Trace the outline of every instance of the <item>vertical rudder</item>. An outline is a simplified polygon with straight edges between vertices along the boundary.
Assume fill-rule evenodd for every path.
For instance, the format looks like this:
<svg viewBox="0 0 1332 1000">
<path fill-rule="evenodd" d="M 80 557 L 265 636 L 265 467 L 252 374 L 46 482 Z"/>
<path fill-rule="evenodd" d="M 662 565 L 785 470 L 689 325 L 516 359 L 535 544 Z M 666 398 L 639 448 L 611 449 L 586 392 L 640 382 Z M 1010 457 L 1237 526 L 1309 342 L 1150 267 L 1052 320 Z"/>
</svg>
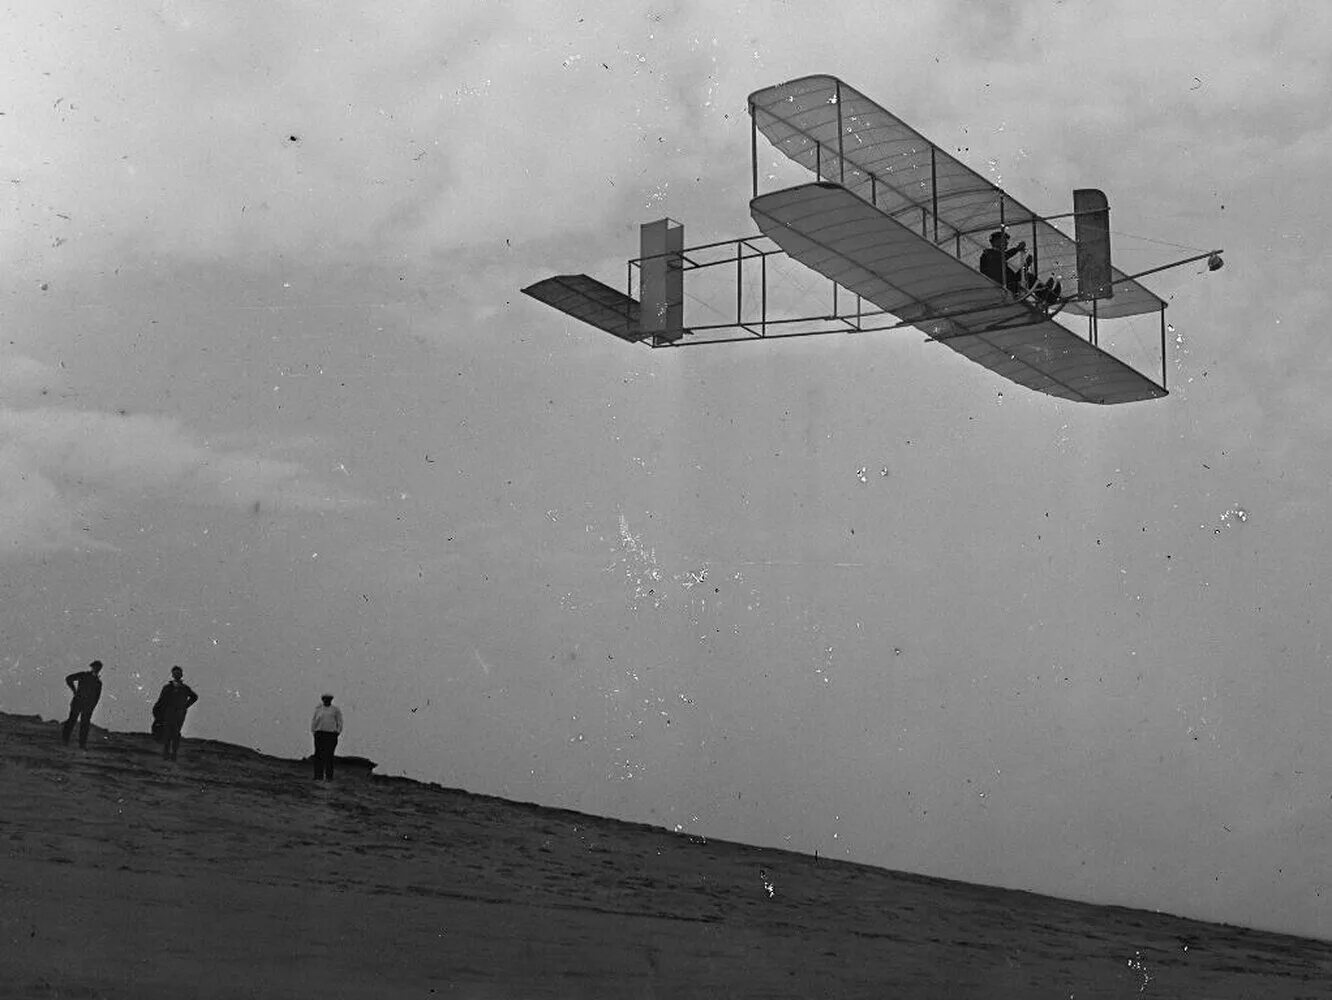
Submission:
<svg viewBox="0 0 1332 1000">
<path fill-rule="evenodd" d="M 1113 297 L 1108 201 L 1104 193 L 1097 189 L 1077 189 L 1073 191 L 1075 224 L 1076 261 L 1080 299 L 1098 299 Z"/>
</svg>

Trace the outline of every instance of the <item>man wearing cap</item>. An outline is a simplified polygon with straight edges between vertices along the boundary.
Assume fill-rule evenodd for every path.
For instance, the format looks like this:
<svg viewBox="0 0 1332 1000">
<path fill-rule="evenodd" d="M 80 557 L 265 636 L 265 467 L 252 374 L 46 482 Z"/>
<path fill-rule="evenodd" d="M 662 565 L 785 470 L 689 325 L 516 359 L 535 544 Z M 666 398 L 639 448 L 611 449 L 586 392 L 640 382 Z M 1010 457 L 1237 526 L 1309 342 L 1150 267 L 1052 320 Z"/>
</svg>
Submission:
<svg viewBox="0 0 1332 1000">
<path fill-rule="evenodd" d="M 1009 249 L 1009 235 L 1001 229 L 990 234 L 990 248 L 982 252 L 979 263 L 979 270 L 993 281 L 1003 286 L 1018 299 L 1024 298 L 1030 291 L 1036 302 L 1048 306 L 1056 304 L 1062 296 L 1062 283 L 1052 277 L 1037 284 L 1032 269 L 1033 258 L 1027 253 L 1025 241 L 1021 241 Z M 1024 254 L 1021 270 L 1007 266 L 1008 259 L 1018 254 Z"/>
<path fill-rule="evenodd" d="M 171 679 L 162 689 L 153 710 L 153 716 L 163 724 L 163 759 L 176 760 L 179 749 L 183 726 L 189 708 L 199 700 L 197 695 L 183 680 L 183 669 L 179 666 L 172 666 Z"/>
<path fill-rule="evenodd" d="M 100 660 L 92 660 L 88 670 L 72 673 L 66 677 L 65 682 L 73 693 L 69 715 L 62 727 L 62 740 L 68 746 L 76 721 L 78 725 L 78 740 L 80 748 L 85 748 L 90 727 L 91 715 L 100 698 L 102 684 L 99 675 L 103 665 Z"/>
<path fill-rule="evenodd" d="M 982 273 L 1015 295 L 1021 296 L 1027 292 L 1021 270 L 1006 266 L 1008 259 L 1024 252 L 1026 248 L 1025 240 L 1009 249 L 1009 235 L 1000 229 L 989 236 L 990 248 L 981 253 L 979 268 Z"/>
<path fill-rule="evenodd" d="M 322 704 L 316 708 L 311 725 L 314 743 L 314 780 L 332 780 L 336 745 L 343 728 L 343 718 L 340 708 L 332 705 L 333 695 L 325 693 L 321 697 Z"/>
</svg>

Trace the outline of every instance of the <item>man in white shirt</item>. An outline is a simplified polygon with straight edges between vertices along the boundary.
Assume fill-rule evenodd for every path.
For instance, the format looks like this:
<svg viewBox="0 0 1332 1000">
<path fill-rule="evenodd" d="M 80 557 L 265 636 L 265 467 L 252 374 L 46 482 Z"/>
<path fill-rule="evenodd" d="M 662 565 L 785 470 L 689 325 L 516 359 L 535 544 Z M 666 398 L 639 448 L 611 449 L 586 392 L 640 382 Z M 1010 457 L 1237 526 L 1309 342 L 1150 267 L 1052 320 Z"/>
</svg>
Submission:
<svg viewBox="0 0 1332 1000">
<path fill-rule="evenodd" d="M 315 780 L 332 780 L 336 745 L 343 728 L 343 718 L 340 708 L 332 705 L 333 695 L 324 693 L 321 698 L 322 704 L 316 708 L 311 726 L 314 742 L 314 772 Z"/>
</svg>

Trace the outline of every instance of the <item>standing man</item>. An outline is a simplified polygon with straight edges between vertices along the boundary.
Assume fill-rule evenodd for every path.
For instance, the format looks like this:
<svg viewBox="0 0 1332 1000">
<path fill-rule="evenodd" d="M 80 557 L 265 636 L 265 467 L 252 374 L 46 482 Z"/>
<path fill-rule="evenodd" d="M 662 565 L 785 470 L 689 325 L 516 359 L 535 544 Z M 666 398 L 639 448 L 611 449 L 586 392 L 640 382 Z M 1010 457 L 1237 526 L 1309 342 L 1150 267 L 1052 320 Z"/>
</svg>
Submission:
<svg viewBox="0 0 1332 1000">
<path fill-rule="evenodd" d="M 180 744 L 182 731 L 188 709 L 198 701 L 198 695 L 187 685 L 183 682 L 183 671 L 179 665 L 172 667 L 170 680 L 163 688 L 153 709 L 154 717 L 162 722 L 163 730 L 163 759 L 176 760 Z"/>
<path fill-rule="evenodd" d="M 92 660 L 88 670 L 72 673 L 66 677 L 65 682 L 73 693 L 69 715 L 62 728 L 62 737 L 64 744 L 68 745 L 76 722 L 78 723 L 78 740 L 80 748 L 85 748 L 90 726 L 91 715 L 100 698 L 102 684 L 99 675 L 103 665 L 100 660 Z"/>
<path fill-rule="evenodd" d="M 333 778 L 334 762 L 336 745 L 343 728 L 343 719 L 340 708 L 332 705 L 333 695 L 324 693 L 321 697 L 322 704 L 315 710 L 311 727 L 314 743 L 314 780 L 326 779 L 330 782 Z"/>
</svg>

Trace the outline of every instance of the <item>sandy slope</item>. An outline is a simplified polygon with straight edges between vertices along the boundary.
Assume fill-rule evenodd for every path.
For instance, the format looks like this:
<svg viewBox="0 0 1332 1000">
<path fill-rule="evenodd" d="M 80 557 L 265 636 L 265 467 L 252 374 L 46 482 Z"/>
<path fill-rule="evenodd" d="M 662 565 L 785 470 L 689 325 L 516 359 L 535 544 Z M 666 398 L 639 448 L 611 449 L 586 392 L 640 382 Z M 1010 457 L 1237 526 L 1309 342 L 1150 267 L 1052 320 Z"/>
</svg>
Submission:
<svg viewBox="0 0 1332 1000">
<path fill-rule="evenodd" d="M 0 997 L 156 998 L 647 997 L 1195 998 L 1332 998 L 1332 944 L 940 880 L 668 833 L 662 830 L 388 778 L 342 780 L 330 788 L 313 783 L 304 765 L 215 742 L 186 741 L 178 764 L 164 763 L 146 735 L 96 732 L 87 752 L 61 746 L 57 724 L 0 713 Z"/>
</svg>

